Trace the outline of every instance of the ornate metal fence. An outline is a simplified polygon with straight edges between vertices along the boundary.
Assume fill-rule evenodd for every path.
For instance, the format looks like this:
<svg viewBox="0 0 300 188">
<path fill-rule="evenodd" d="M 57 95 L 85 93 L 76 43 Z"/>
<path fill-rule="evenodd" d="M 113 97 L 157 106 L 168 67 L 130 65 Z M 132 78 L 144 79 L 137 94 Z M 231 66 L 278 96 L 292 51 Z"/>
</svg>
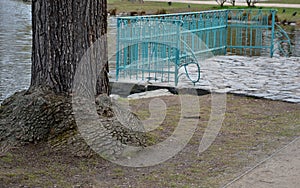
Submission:
<svg viewBox="0 0 300 188">
<path fill-rule="evenodd" d="M 264 51 L 270 54 L 271 58 L 277 49 L 282 53 L 286 55 L 286 49 L 281 48 L 281 43 L 289 43 L 289 38 L 280 27 L 276 31 L 275 24 L 275 10 L 252 10 L 254 9 L 240 10 L 222 10 L 160 15 L 128 17 L 121 17 L 117 19 L 117 44 L 116 67 L 116 79 L 123 78 L 142 80 L 149 79 L 158 80 L 162 82 L 173 82 L 177 85 L 180 76 L 184 75 L 194 83 L 198 82 L 200 78 L 200 67 L 198 61 L 210 55 L 216 55 L 225 54 L 228 52 L 236 54 L 259 55 Z M 280 36 L 285 39 L 274 40 Z"/>
<path fill-rule="evenodd" d="M 118 18 L 117 22 L 118 32 L 117 44 L 116 78 L 125 77 L 140 79 L 152 79 L 159 80 L 166 83 L 174 80 L 176 86 L 180 76 L 185 75 L 194 83 L 200 80 L 200 68 L 198 62 L 199 57 L 203 56 L 209 52 L 216 54 L 226 54 L 226 42 L 227 10 L 221 11 L 210 11 L 190 13 L 175 14 L 171 14 L 155 16 L 127 17 Z M 197 71 L 197 75 L 191 75 L 187 68 L 192 66 L 196 67 Z M 183 69 L 184 75 L 179 69 Z"/>
</svg>

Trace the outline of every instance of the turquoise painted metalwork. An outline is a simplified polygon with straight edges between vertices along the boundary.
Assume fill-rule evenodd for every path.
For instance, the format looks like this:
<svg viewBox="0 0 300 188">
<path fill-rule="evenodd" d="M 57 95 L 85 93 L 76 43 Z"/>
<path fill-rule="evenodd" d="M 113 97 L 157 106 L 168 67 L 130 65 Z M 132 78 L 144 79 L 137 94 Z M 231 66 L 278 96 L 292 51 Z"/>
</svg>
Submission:
<svg viewBox="0 0 300 188">
<path fill-rule="evenodd" d="M 273 34 L 276 10 L 254 9 L 238 9 L 236 10 L 228 10 L 228 27 L 229 39 L 227 47 L 229 52 L 234 54 L 243 55 L 261 55 L 262 52 L 269 50 L 271 58 L 273 55 L 273 44 L 274 36 Z"/>
<path fill-rule="evenodd" d="M 290 39 L 286 32 L 277 24 L 275 22 L 275 31 L 274 35 L 275 39 L 274 46 L 272 53 L 273 56 L 274 52 L 279 51 L 279 54 L 287 57 L 288 56 L 290 55 L 292 50 L 291 47 L 292 47 Z"/>
<path fill-rule="evenodd" d="M 162 82 L 169 82 L 174 80 L 176 86 L 180 77 L 185 75 L 194 84 L 200 80 L 200 68 L 199 61 L 212 55 L 219 55 L 228 53 L 242 55 L 260 55 L 269 51 L 271 58 L 278 49 L 280 54 L 289 55 L 290 46 L 290 41 L 288 36 L 281 27 L 275 23 L 276 10 L 256 9 L 234 9 L 230 10 L 220 10 L 160 15 L 127 17 L 119 17 L 117 20 L 117 44 L 116 67 L 116 79 L 123 78 L 142 80 L 148 79 L 159 80 Z M 190 68 L 196 69 L 196 74 L 191 74 Z"/>
</svg>

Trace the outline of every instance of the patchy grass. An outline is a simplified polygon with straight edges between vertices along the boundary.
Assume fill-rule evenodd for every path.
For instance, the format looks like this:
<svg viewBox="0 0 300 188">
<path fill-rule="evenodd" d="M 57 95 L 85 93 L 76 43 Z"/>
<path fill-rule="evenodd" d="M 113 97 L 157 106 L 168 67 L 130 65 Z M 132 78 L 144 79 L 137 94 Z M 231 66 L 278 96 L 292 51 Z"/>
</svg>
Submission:
<svg viewBox="0 0 300 188">
<path fill-rule="evenodd" d="M 172 6 L 170 6 L 165 2 L 145 2 L 141 4 L 142 3 L 135 2 L 115 0 L 108 0 L 108 11 L 115 9 L 117 10 L 117 14 L 124 13 L 135 12 L 140 12 L 144 11 L 147 14 L 154 14 L 160 10 L 165 10 L 167 14 L 168 13 L 183 12 L 191 12 L 203 10 L 208 10 L 213 8 L 210 8 L 214 6 L 210 5 L 198 5 L 196 4 L 190 5 L 190 8 L 188 8 L 188 4 L 182 3 L 172 3 Z"/>
<path fill-rule="evenodd" d="M 278 10 L 277 15 L 280 21 L 285 21 L 296 22 L 300 24 L 300 8 L 284 8 L 260 7 L 258 2 L 255 7 L 247 7 L 245 2 L 245 6 L 236 6 L 226 5 L 222 7 L 215 5 L 207 5 L 191 4 L 189 9 L 188 4 L 184 3 L 172 3 L 172 6 L 170 6 L 165 2 L 147 2 L 141 3 L 122 0 L 108 0 L 108 10 L 117 9 L 117 14 L 122 13 L 136 12 L 139 13 L 144 12 L 147 14 L 155 14 L 163 10 L 167 13 L 190 12 L 194 12 L 208 10 L 231 9 L 270 9 L 274 9 Z M 272 0 L 274 1 L 267 1 L 263 3 L 274 3 L 296 4 L 300 3 L 296 0 L 280 1 Z M 293 15 L 296 11 L 297 13 L 294 17 Z"/>
<path fill-rule="evenodd" d="M 297 0 L 283 0 L 285 1 L 281 0 L 264 0 L 259 2 L 264 3 L 271 3 L 286 4 L 299 4 L 299 1 Z M 206 0 L 191 0 L 194 1 L 208 1 Z M 121 1 L 119 0 L 111 0 L 114 1 Z M 259 5 L 259 3 L 256 4 Z M 245 4 L 246 6 L 246 1 Z"/>
<path fill-rule="evenodd" d="M 199 97 L 200 105 L 200 117 L 197 129 L 189 143 L 179 154 L 159 165 L 143 168 L 133 168 L 120 166 L 104 160 L 97 156 L 90 158 L 79 158 L 67 153 L 53 151 L 45 144 L 31 145 L 12 149 L 0 156 L 0 185 L 7 187 L 18 187 L 22 186 L 35 187 L 131 187 L 219 187 L 225 184 L 275 151 L 300 135 L 300 104 L 293 104 L 283 102 L 227 95 L 227 107 L 224 121 L 221 130 L 212 145 L 205 151 L 199 154 L 198 149 L 200 141 L 207 126 L 211 109 L 211 99 L 210 95 Z M 177 125 L 180 117 L 180 99 L 176 96 L 160 97 L 166 104 L 166 117 L 159 127 L 149 133 L 149 144 L 156 144 L 169 136 Z M 149 117 L 148 105 L 152 99 L 145 99 L 141 100 L 130 100 L 129 104 L 135 113 L 145 119 Z"/>
</svg>

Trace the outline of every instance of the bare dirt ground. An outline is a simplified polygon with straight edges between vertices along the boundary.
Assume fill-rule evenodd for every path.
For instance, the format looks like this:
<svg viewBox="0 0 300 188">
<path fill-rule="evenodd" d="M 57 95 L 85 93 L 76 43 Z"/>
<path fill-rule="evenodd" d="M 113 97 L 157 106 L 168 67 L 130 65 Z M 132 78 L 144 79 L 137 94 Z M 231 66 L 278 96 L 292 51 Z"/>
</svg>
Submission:
<svg viewBox="0 0 300 188">
<path fill-rule="evenodd" d="M 98 156 L 89 158 L 75 157 L 66 152 L 52 150 L 47 143 L 33 144 L 18 148 L 2 149 L 0 156 L 0 187 L 133 187 L 223 187 L 254 167 L 260 165 L 237 181 L 229 185 L 239 187 L 249 187 L 245 182 L 254 182 L 257 187 L 265 186 L 274 187 L 278 181 L 277 176 L 284 183 L 284 187 L 293 187 L 294 183 L 298 181 L 299 166 L 289 164 L 284 168 L 286 161 L 299 164 L 299 141 L 293 143 L 283 150 L 274 155 L 277 151 L 300 136 L 300 104 L 296 104 L 231 95 L 227 95 L 227 101 L 225 118 L 221 130 L 212 145 L 204 152 L 198 155 L 199 143 L 208 124 L 211 110 L 211 95 L 199 96 L 200 108 L 200 116 L 199 123 L 193 137 L 185 148 L 175 156 L 165 162 L 155 166 L 140 168 L 123 167 L 105 160 Z M 167 104 L 167 115 L 160 127 L 149 133 L 148 145 L 155 144 L 167 138 L 174 130 L 178 123 L 180 116 L 180 100 L 178 96 L 165 96 L 159 98 Z M 132 110 L 142 119 L 149 117 L 148 103 L 153 99 L 130 100 L 130 105 Z M 260 163 L 274 154 L 270 162 Z M 282 178 L 278 172 L 283 172 L 286 178 Z M 258 174 L 254 173 L 258 170 Z M 250 179 L 243 179 L 249 177 Z"/>
<path fill-rule="evenodd" d="M 233 188 L 238 187 L 248 187 L 265 188 L 269 187 L 276 188 L 281 188 L 286 187 L 291 188 L 295 188 L 299 187 L 300 179 L 300 139 L 299 137 L 293 141 L 285 147 L 281 149 L 276 153 L 267 158 L 252 169 L 248 172 L 239 177 L 234 181 L 229 183 L 228 186 Z"/>
</svg>

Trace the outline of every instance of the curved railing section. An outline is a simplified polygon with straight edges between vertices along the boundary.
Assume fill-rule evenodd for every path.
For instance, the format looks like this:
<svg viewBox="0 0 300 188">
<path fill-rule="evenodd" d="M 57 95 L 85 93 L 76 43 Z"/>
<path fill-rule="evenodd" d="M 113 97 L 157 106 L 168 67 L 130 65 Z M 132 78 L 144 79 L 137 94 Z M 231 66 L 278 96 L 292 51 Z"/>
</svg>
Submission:
<svg viewBox="0 0 300 188">
<path fill-rule="evenodd" d="M 292 48 L 291 41 L 288 35 L 284 29 L 277 24 L 275 22 L 275 33 L 274 46 L 273 53 L 275 53 L 277 51 L 280 53 L 278 54 L 286 57 L 290 56 Z"/>
<path fill-rule="evenodd" d="M 182 55 L 179 62 L 180 62 L 178 69 L 184 68 L 184 72 L 178 74 L 176 79 L 179 80 L 179 76 L 180 77 L 184 75 L 195 85 L 200 79 L 200 65 L 197 57 L 193 50 L 185 41 L 181 40 L 182 45 L 183 44 L 185 51 L 185 55 Z M 194 69 L 192 72 L 189 68 Z M 191 74 L 195 73 L 194 74 L 194 75 Z"/>
</svg>

